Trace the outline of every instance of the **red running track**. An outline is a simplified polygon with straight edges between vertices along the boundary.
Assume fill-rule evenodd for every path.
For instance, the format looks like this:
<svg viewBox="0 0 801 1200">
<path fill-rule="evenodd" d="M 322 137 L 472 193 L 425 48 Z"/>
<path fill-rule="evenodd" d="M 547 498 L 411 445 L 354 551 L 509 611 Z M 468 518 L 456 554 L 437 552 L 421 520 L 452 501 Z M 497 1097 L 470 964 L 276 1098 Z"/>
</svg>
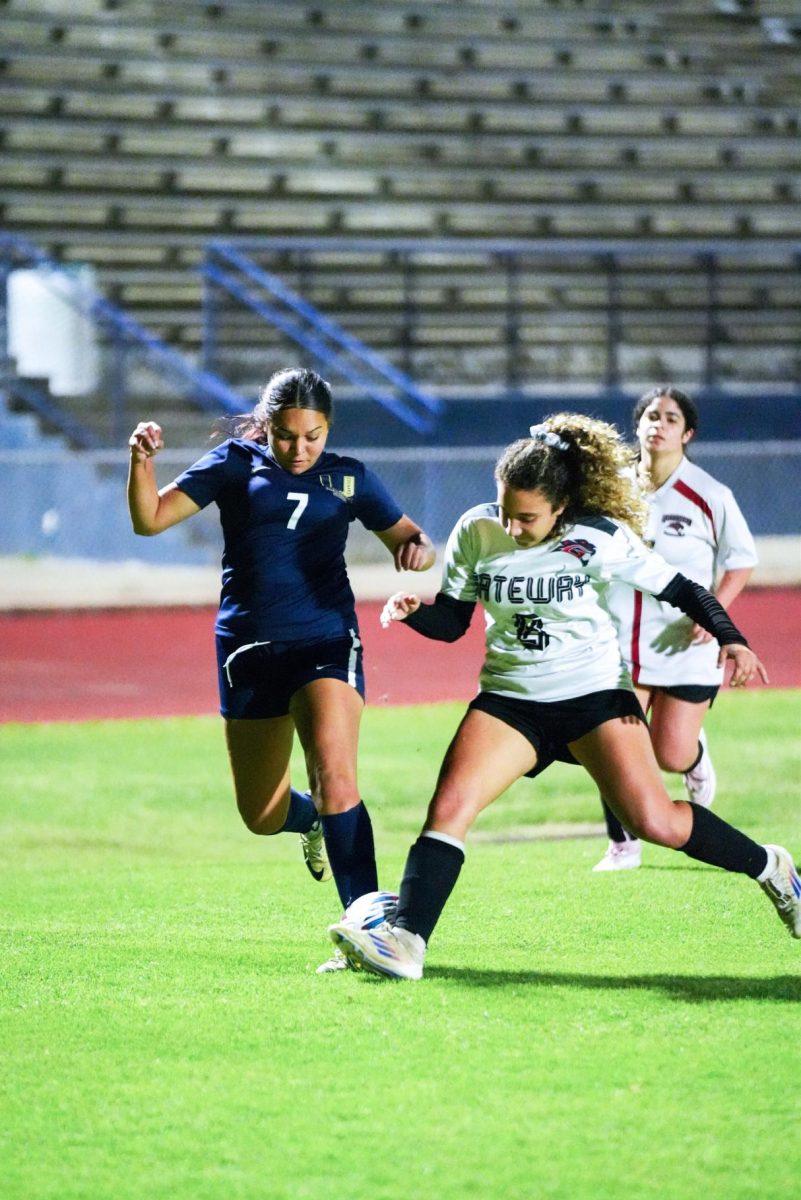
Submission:
<svg viewBox="0 0 801 1200">
<path fill-rule="evenodd" d="M 10 613 L 0 615 L 0 722 L 28 722 L 209 714 L 217 713 L 216 670 L 213 647 L 213 608 L 150 608 L 142 609 Z M 378 624 L 379 602 L 360 603 L 359 616 L 365 651 L 368 703 L 385 705 L 467 700 L 474 694 L 482 650 L 482 623 L 478 614 L 465 638 L 453 646 L 427 640 L 398 625 L 383 631 Z M 749 590 L 736 601 L 735 618 L 767 667 L 773 687 L 801 687 L 801 589 L 781 588 Z"/>
</svg>

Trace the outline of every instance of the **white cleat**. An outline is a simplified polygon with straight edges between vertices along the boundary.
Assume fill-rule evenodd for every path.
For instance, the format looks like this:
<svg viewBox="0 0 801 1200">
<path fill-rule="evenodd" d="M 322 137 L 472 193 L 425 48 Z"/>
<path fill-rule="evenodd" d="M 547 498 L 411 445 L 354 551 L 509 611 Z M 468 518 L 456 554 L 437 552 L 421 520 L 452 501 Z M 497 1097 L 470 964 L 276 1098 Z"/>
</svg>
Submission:
<svg viewBox="0 0 801 1200">
<path fill-rule="evenodd" d="M 759 881 L 761 887 L 773 904 L 786 927 L 794 938 L 801 938 L 801 881 L 792 858 L 787 850 L 778 845 L 765 845 L 766 850 L 773 851 L 776 856 L 777 864 L 773 872 L 764 879 Z"/>
<path fill-rule="evenodd" d="M 622 842 L 610 841 L 607 849 L 601 860 L 591 869 L 595 872 L 602 872 L 628 870 L 639 868 L 641 864 L 641 843 L 639 839 L 633 839 Z"/>
<path fill-rule="evenodd" d="M 348 962 L 341 950 L 335 949 L 331 957 L 317 967 L 315 973 L 320 974 L 331 973 L 349 969 L 353 970 L 360 969 Z"/>
<path fill-rule="evenodd" d="M 392 978 L 418 980 L 422 977 L 426 945 L 423 939 L 407 930 L 391 927 L 385 923 L 374 929 L 354 929 L 342 923 L 329 926 L 329 934 L 333 942 L 342 952 L 350 965 L 356 969 L 365 969 L 373 973 Z"/>
<path fill-rule="evenodd" d="M 716 773 L 709 754 L 705 734 L 702 728 L 699 734 L 699 741 L 704 750 L 701 758 L 694 768 L 683 775 L 685 787 L 690 801 L 705 808 L 710 808 L 715 798 L 716 786 Z"/>
<path fill-rule="evenodd" d="M 328 881 L 333 877 L 326 852 L 321 820 L 319 818 L 307 833 L 299 835 L 305 863 L 309 871 L 315 880 L 319 882 Z"/>
</svg>

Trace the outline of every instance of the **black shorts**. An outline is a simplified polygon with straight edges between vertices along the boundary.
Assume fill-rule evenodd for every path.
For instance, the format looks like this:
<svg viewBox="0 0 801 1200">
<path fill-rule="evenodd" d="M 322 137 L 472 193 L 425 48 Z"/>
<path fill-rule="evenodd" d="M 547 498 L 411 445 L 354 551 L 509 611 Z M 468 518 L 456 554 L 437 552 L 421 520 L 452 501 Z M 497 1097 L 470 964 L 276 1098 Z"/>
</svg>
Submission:
<svg viewBox="0 0 801 1200">
<path fill-rule="evenodd" d="M 568 747 L 568 743 L 575 741 L 610 719 L 625 716 L 635 716 L 645 722 L 643 711 L 635 694 L 627 689 L 610 689 L 561 701 L 543 702 L 508 697 L 491 692 L 480 692 L 470 704 L 470 708 L 486 712 L 514 728 L 530 741 L 537 752 L 538 760 L 536 767 L 526 774 L 531 777 L 540 773 L 556 760 L 576 765 L 577 761 Z"/>
<path fill-rule="evenodd" d="M 719 685 L 710 686 L 694 685 L 660 686 L 656 685 L 641 685 L 648 688 L 652 693 L 658 691 L 684 701 L 695 704 L 699 704 L 709 701 L 710 709 L 718 693 Z"/>
<path fill-rule="evenodd" d="M 352 630 L 348 636 L 307 642 L 264 642 L 242 643 L 241 639 L 227 635 L 217 635 L 216 640 L 221 715 L 228 719 L 261 719 L 288 715 L 291 698 L 299 689 L 316 679 L 325 678 L 339 679 L 352 686 L 363 699 L 365 695 L 362 645 L 357 631 Z"/>
</svg>

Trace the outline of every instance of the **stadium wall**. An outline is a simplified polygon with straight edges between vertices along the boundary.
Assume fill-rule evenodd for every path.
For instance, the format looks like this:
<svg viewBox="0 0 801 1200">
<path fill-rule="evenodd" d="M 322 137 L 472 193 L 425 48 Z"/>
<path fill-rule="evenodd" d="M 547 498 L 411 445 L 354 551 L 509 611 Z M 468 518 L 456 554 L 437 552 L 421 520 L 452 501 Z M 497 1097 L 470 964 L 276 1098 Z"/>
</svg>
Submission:
<svg viewBox="0 0 801 1200">
<path fill-rule="evenodd" d="M 215 506 L 160 538 L 140 538 L 132 533 L 125 500 L 126 456 L 120 453 L 28 449 L 0 451 L 0 506 L 6 518 L 0 527 L 0 555 L 6 556 L 7 607 L 13 607 L 14 581 L 26 565 L 43 559 L 66 565 L 74 561 L 95 562 L 108 572 L 113 564 L 127 564 L 122 586 L 137 594 L 136 571 L 160 567 L 210 571 L 212 581 L 201 602 L 214 602 L 222 540 Z M 801 582 L 801 494 L 797 486 L 801 461 L 801 441 L 701 443 L 694 449 L 694 461 L 731 486 L 759 543 L 761 565 L 754 582 L 766 584 Z M 457 518 L 469 507 L 494 493 L 493 468 L 500 451 L 502 446 L 430 449 L 367 448 L 357 452 L 375 469 L 407 511 L 415 516 L 438 544 L 443 544 Z M 353 566 L 375 567 L 385 556 L 378 541 L 356 522 L 351 533 L 348 555 Z M 158 458 L 158 482 L 165 484 L 198 455 L 192 451 L 166 451 Z"/>
</svg>

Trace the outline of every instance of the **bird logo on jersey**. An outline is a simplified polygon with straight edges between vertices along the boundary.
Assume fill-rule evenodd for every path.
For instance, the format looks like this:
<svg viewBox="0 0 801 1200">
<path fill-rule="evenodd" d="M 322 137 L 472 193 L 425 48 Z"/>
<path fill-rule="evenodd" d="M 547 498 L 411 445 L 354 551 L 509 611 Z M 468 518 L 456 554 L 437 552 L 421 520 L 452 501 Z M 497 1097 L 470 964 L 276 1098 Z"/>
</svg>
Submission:
<svg viewBox="0 0 801 1200">
<path fill-rule="evenodd" d="M 692 520 L 688 517 L 678 514 L 668 514 L 662 516 L 662 525 L 664 532 L 667 536 L 683 537 L 686 532 L 692 524 Z"/>
<path fill-rule="evenodd" d="M 551 640 L 549 635 L 545 632 L 542 619 L 533 614 L 514 613 L 514 618 L 517 637 L 521 644 L 530 649 L 544 650 Z"/>
<path fill-rule="evenodd" d="M 578 558 L 582 565 L 587 565 L 590 559 L 596 552 L 596 547 L 591 543 L 584 539 L 563 539 L 555 548 L 555 552 L 563 552 Z"/>
<path fill-rule="evenodd" d="M 337 486 L 333 477 L 329 474 L 322 474 L 319 478 L 322 486 L 346 502 L 352 499 L 355 494 L 355 475 L 343 475 L 341 478 L 341 487 Z"/>
</svg>

